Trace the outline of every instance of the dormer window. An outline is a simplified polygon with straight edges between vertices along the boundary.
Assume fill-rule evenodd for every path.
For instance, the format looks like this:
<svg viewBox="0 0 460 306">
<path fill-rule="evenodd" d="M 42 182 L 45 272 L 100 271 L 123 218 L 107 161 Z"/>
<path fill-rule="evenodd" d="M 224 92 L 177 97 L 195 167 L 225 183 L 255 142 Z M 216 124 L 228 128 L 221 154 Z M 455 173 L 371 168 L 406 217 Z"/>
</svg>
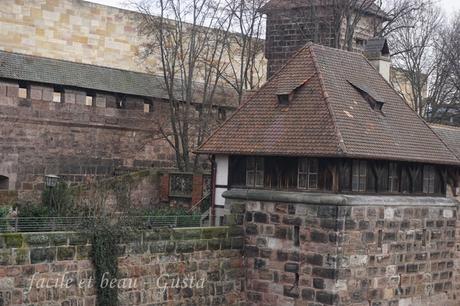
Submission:
<svg viewBox="0 0 460 306">
<path fill-rule="evenodd" d="M 284 94 L 279 94 L 277 95 L 278 99 L 278 104 L 281 106 L 288 106 L 290 101 L 290 95 L 286 93 L 282 93 Z"/>
<path fill-rule="evenodd" d="M 375 92 L 365 85 L 357 82 L 354 82 L 348 81 L 361 95 L 369 104 L 373 110 L 376 110 L 382 112 L 383 107 L 385 102 L 383 98 L 379 97 Z"/>
</svg>

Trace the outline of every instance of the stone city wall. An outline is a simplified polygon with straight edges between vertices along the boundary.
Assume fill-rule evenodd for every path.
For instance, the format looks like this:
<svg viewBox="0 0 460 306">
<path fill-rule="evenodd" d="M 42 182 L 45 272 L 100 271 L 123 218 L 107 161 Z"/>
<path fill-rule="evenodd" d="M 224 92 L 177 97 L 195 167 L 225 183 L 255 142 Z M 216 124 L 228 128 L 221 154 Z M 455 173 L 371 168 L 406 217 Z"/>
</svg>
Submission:
<svg viewBox="0 0 460 306">
<path fill-rule="evenodd" d="M 182 305 L 236 305 L 241 301 L 244 284 L 244 271 L 241 250 L 244 242 L 239 229 L 223 228 L 191 228 L 148 231 L 136 234 L 136 238 L 119 244 L 119 279 L 127 280 L 125 287 L 119 289 L 119 297 L 120 305 L 151 305 L 155 304 Z M 94 279 L 94 268 L 90 257 L 91 251 L 90 239 L 82 234 L 63 232 L 54 233 L 22 233 L 0 234 L 0 305 L 8 306 L 31 305 L 71 305 L 92 306 L 96 305 L 96 293 L 94 284 L 89 286 L 90 279 Z M 168 288 L 164 291 L 164 286 L 174 284 L 167 279 L 182 279 L 193 276 L 196 280 L 203 279 L 202 286 L 183 288 Z M 48 289 L 42 288 L 43 280 L 50 280 Z M 68 280 L 70 285 L 62 287 Z M 59 286 L 55 289 L 56 279 Z"/>
<path fill-rule="evenodd" d="M 18 83 L 0 83 L 0 174 L 9 178 L 9 190 L 20 190 L 20 197 L 35 193 L 43 188 L 43 177 L 47 174 L 55 174 L 70 182 L 83 182 L 96 177 L 105 177 L 129 171 L 151 167 L 166 168 L 174 166 L 174 154 L 168 144 L 159 134 L 157 125 L 167 126 L 168 117 L 164 115 L 166 104 L 155 100 L 152 112 L 144 113 L 144 100 L 128 97 L 126 109 L 116 108 L 114 95 L 108 94 L 96 94 L 93 106 L 85 105 L 86 92 L 82 91 L 64 91 L 64 102 L 58 103 L 52 102 L 53 86 L 30 86 L 30 98 L 18 98 Z"/>
<path fill-rule="evenodd" d="M 459 305 L 454 293 L 456 258 L 456 201 L 443 198 L 373 197 L 298 194 L 264 191 L 229 191 L 225 195 L 234 212 L 246 212 L 244 223 L 246 235 L 245 255 L 247 260 L 248 282 L 247 298 L 250 305 L 351 305 L 355 306 L 438 305 Z"/>
</svg>

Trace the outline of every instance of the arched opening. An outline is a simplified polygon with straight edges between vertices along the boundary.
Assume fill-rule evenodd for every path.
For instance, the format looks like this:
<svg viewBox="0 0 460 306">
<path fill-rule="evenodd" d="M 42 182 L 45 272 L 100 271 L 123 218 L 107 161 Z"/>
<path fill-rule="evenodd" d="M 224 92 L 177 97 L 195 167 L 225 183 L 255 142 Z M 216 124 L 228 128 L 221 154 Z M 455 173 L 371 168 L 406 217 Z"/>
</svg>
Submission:
<svg viewBox="0 0 460 306">
<path fill-rule="evenodd" d="M 8 190 L 9 188 L 9 178 L 5 176 L 1 175 L 0 176 L 0 190 Z"/>
</svg>

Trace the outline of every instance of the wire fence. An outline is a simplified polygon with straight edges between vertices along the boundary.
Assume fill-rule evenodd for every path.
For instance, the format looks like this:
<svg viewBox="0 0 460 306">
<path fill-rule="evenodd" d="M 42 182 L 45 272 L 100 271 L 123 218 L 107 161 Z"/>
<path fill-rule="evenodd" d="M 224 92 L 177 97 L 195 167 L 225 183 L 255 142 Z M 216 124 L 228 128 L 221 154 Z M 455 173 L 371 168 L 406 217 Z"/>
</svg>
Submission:
<svg viewBox="0 0 460 306">
<path fill-rule="evenodd" d="M 101 219 L 89 217 L 19 217 L 17 218 L 0 218 L 0 232 L 6 233 L 9 232 L 35 232 L 70 231 L 82 231 L 91 227 L 91 225 L 97 223 Z M 120 216 L 112 218 L 111 221 L 115 222 L 121 226 L 132 227 L 138 229 L 171 228 L 198 227 L 205 225 L 200 215 L 173 215 L 169 216 Z"/>
</svg>

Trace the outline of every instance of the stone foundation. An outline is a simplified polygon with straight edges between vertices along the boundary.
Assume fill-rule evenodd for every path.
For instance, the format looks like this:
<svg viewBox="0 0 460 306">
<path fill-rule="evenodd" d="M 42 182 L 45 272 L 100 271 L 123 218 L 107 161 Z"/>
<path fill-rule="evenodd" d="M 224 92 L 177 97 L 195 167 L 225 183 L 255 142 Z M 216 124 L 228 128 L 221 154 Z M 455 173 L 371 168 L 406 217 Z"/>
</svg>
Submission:
<svg viewBox="0 0 460 306">
<path fill-rule="evenodd" d="M 250 191 L 232 190 L 224 194 L 233 211 L 246 213 L 244 224 L 246 235 L 245 255 L 247 260 L 248 284 L 247 298 L 250 305 L 351 305 L 355 306 L 438 305 L 457 305 L 453 294 L 455 254 L 456 201 L 444 198 L 382 197 L 308 194 L 268 191 Z"/>
</svg>

